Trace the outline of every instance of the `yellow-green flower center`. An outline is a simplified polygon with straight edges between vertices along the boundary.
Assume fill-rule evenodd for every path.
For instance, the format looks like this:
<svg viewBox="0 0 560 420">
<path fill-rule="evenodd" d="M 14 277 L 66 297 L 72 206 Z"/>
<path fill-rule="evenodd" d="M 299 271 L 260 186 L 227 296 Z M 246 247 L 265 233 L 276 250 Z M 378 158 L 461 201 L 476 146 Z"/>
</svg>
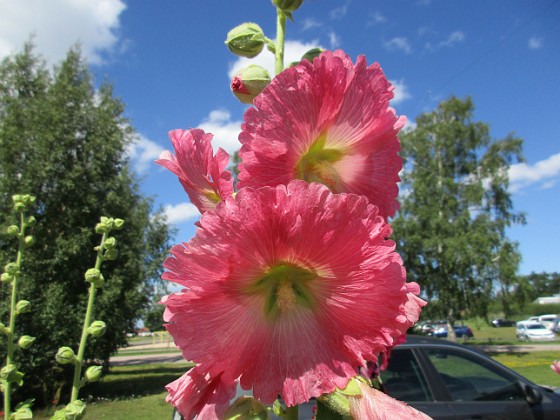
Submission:
<svg viewBox="0 0 560 420">
<path fill-rule="evenodd" d="M 296 166 L 296 178 L 304 180 L 308 182 L 318 182 L 324 184 L 333 191 L 337 191 L 337 187 L 340 181 L 340 177 L 334 166 L 335 163 L 342 159 L 345 153 L 340 149 L 326 147 L 326 134 L 321 134 L 310 147 L 306 153 L 302 155 Z"/>
<path fill-rule="evenodd" d="M 280 263 L 270 268 L 248 288 L 247 292 L 251 294 L 262 294 L 265 298 L 264 311 L 266 316 L 273 319 L 282 314 L 290 311 L 300 306 L 310 309 L 314 306 L 314 300 L 311 290 L 311 283 L 318 275 L 311 270 L 303 268 L 290 263 Z"/>
</svg>

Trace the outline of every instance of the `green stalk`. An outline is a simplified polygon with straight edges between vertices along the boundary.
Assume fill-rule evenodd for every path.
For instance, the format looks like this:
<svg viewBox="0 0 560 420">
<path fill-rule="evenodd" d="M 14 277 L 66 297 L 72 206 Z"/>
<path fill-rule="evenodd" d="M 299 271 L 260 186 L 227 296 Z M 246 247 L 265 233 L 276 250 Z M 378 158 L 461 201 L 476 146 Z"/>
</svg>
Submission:
<svg viewBox="0 0 560 420">
<path fill-rule="evenodd" d="M 83 385 L 81 382 L 81 377 L 86 344 L 88 335 L 88 329 L 91 323 L 94 302 L 96 290 L 95 284 L 91 282 L 89 290 L 89 297 L 83 326 L 82 333 L 77 356 L 75 362 L 75 367 L 70 404 L 78 399 L 79 391 Z M 102 262 L 102 245 L 98 248 L 95 268 L 99 270 Z M 101 244 L 103 244 L 107 238 L 107 233 L 103 233 Z"/>
<path fill-rule="evenodd" d="M 299 409 L 298 405 L 297 405 L 290 407 L 286 407 L 286 409 L 285 420 L 298 420 L 298 413 Z"/>
<path fill-rule="evenodd" d="M 277 8 L 277 33 L 275 51 L 275 70 L 277 75 L 284 70 L 284 54 L 285 34 L 286 20 L 286 16 L 283 11 Z"/>
<path fill-rule="evenodd" d="M 9 331 L 7 333 L 7 360 L 6 365 L 13 364 L 13 359 L 15 347 L 14 342 L 15 320 L 16 320 L 17 288 L 19 273 L 22 265 L 23 257 L 23 251 L 25 248 L 25 217 L 23 209 L 20 213 L 20 233 L 18 236 L 19 243 L 16 261 L 17 267 L 17 271 L 13 278 L 12 285 Z M 10 399 L 11 395 L 11 382 L 5 380 L 4 385 L 4 418 L 9 419 L 11 415 L 11 403 Z"/>
</svg>

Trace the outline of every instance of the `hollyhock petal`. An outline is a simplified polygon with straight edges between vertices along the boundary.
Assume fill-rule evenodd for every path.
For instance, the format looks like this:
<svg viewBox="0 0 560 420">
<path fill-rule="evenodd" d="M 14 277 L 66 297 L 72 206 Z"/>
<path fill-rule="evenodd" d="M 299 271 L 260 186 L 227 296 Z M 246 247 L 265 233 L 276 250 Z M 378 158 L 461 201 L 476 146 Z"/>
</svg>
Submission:
<svg viewBox="0 0 560 420">
<path fill-rule="evenodd" d="M 196 235 L 191 241 L 174 247 L 165 263 L 165 278 L 186 286 L 185 290 L 165 297 L 167 328 L 186 359 L 210 368 L 213 375 L 219 374 L 225 383 L 239 379 L 242 388 L 252 389 L 255 397 L 266 403 L 272 403 L 279 394 L 289 407 L 345 386 L 349 378 L 355 376 L 357 367 L 373 361 L 413 324 L 424 302 L 416 297 L 417 286 L 408 286 L 401 259 L 394 251 L 395 243 L 387 239 L 392 230 L 367 198 L 351 194 L 333 194 L 325 185 L 295 180 L 285 185 L 255 189 L 244 188 L 212 210 L 203 214 Z"/>
<path fill-rule="evenodd" d="M 556 373 L 560 374 L 560 362 L 559 360 L 554 360 L 551 366 L 551 369 L 555 371 Z"/>
<path fill-rule="evenodd" d="M 325 51 L 311 63 L 305 59 L 297 66 L 287 69 L 278 75 L 272 82 L 254 101 L 255 107 L 247 109 L 239 138 L 243 146 L 240 151 L 241 161 L 239 179 L 239 189 L 246 186 L 255 187 L 285 184 L 296 178 L 324 183 L 335 193 L 350 192 L 365 196 L 380 209 L 380 215 L 385 218 L 394 216 L 399 207 L 397 200 L 399 173 L 402 167 L 402 160 L 398 155 L 400 145 L 397 134 L 407 120 L 403 117 L 398 118 L 388 102 L 393 98 L 393 87 L 386 78 L 378 64 L 368 66 L 363 56 L 358 57 L 355 65 L 342 51 Z"/>
<path fill-rule="evenodd" d="M 174 130 L 169 133 L 175 151 L 176 157 L 168 151 L 162 152 L 156 163 L 165 167 L 178 176 L 191 201 L 202 213 L 215 207 L 217 203 L 233 194 L 233 180 L 231 172 L 225 170 L 230 156 L 223 149 L 219 149 L 214 157 L 211 142 L 213 136 L 199 129 L 191 129 L 189 130 Z"/>
<path fill-rule="evenodd" d="M 350 408 L 350 413 L 354 419 L 358 419 L 365 420 L 369 419 L 382 420 L 393 420 L 428 419 L 432 418 L 402 402 L 397 400 L 378 390 L 369 386 L 361 381 L 356 381 L 360 388 L 362 395 L 356 396 L 349 396 Z"/>
<path fill-rule="evenodd" d="M 223 381 L 220 375 L 212 377 L 198 365 L 175 381 L 165 386 L 169 393 L 166 399 L 167 402 L 171 402 L 185 418 L 189 420 L 198 415 L 197 419 L 215 419 L 222 418 L 229 405 L 231 399 L 235 396 L 237 383 L 236 381 Z"/>
</svg>

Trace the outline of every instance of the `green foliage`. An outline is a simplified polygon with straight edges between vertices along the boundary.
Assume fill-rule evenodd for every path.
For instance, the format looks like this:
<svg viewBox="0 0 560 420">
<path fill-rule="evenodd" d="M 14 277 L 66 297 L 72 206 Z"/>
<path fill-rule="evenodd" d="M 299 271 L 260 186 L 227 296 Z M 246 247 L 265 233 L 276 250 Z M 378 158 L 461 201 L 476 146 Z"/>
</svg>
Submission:
<svg viewBox="0 0 560 420">
<path fill-rule="evenodd" d="M 537 316 L 551 314 L 555 314 L 560 315 L 560 304 L 547 304 L 529 303 L 525 308 L 525 312 L 531 316 Z"/>
<path fill-rule="evenodd" d="M 512 211 L 512 204 L 508 190 L 508 166 L 516 159 L 521 160 L 522 140 L 510 136 L 500 141 L 491 141 L 488 125 L 473 121 L 474 106 L 470 99 L 463 100 L 452 98 L 441 103 L 434 112 L 422 114 L 417 120 L 416 128 L 401 135 L 402 153 L 405 162 L 402 186 L 402 206 L 393 224 L 396 239 L 410 279 L 419 283 L 428 299 L 437 299 L 444 316 L 451 322 L 463 314 L 485 317 L 492 298 L 495 284 L 502 284 L 504 293 L 509 293 L 519 260 L 516 243 L 509 242 L 504 231 L 512 223 L 524 223 L 524 216 Z"/>
<path fill-rule="evenodd" d="M 125 332 L 132 330 L 140 312 L 150 301 L 157 285 L 162 260 L 168 247 L 169 230 L 161 213 L 152 214 L 152 201 L 140 194 L 138 184 L 129 170 L 126 158 L 126 148 L 134 138 L 134 131 L 123 116 L 124 104 L 113 96 L 112 86 L 104 84 L 96 91 L 87 67 L 76 48 L 69 51 L 65 60 L 52 72 L 46 70 L 43 63 L 34 53 L 31 45 L 26 45 L 22 52 L 7 58 L 0 65 L 0 227 L 0 264 L 10 261 L 11 238 L 5 233 L 5 228 L 15 224 L 8 199 L 14 193 L 29 193 L 36 196 L 34 234 L 36 242 L 23 263 L 21 293 L 32 302 L 33 313 L 17 326 L 27 334 L 36 337 L 34 345 L 21 356 L 26 373 L 25 383 L 20 395 L 35 396 L 38 405 L 44 405 L 52 400 L 58 388 L 68 381 L 71 372 L 55 363 L 54 357 L 58 347 L 64 345 L 77 346 L 86 304 L 88 283 L 84 280 L 84 273 L 96 260 L 92 251 L 98 240 L 94 227 L 102 214 L 125 219 L 128 225 L 119 234 L 118 261 L 107 261 L 103 271 L 106 282 L 97 296 L 94 318 L 107 322 L 107 331 L 103 337 L 90 339 L 85 360 L 97 359 L 107 362 L 111 353 L 126 342 Z M 0 292 L 0 320 L 6 318 L 6 293 L 3 288 Z"/>
</svg>

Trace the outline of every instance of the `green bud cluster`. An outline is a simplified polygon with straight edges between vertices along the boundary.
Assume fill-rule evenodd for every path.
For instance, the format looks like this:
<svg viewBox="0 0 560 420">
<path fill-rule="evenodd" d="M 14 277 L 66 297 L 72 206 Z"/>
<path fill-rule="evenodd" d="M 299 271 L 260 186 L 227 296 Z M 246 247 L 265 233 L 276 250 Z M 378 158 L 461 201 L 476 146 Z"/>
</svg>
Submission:
<svg viewBox="0 0 560 420">
<path fill-rule="evenodd" d="M 35 202 L 35 197 L 28 194 L 22 195 L 21 194 L 17 194 L 12 196 L 15 211 L 18 212 L 29 209 L 31 205 Z"/>
<path fill-rule="evenodd" d="M 56 411 L 51 419 L 52 420 L 60 420 L 79 419 L 83 417 L 86 409 L 86 405 L 83 401 L 79 400 L 75 400 L 67 405 L 65 408 Z"/>
<path fill-rule="evenodd" d="M 4 271 L 1 276 L 1 281 L 5 283 L 11 283 L 18 274 L 19 276 L 19 269 L 18 264 L 14 262 L 10 262 L 5 265 L 4 270 Z"/>
<path fill-rule="evenodd" d="M 85 276 L 85 280 L 95 285 L 96 289 L 102 287 L 105 281 L 105 280 L 102 274 L 99 269 L 95 268 L 91 268 L 86 271 Z"/>
<path fill-rule="evenodd" d="M 24 374 L 22 372 L 18 371 L 17 367 L 13 364 L 6 364 L 0 371 L 0 379 L 5 382 L 10 383 L 15 383 L 21 386 L 23 383 L 23 378 Z"/>
<path fill-rule="evenodd" d="M 120 230 L 124 224 L 124 220 L 117 218 L 115 219 L 103 216 L 102 216 L 99 223 L 96 225 L 95 229 L 96 233 L 108 233 L 113 230 Z"/>
</svg>

